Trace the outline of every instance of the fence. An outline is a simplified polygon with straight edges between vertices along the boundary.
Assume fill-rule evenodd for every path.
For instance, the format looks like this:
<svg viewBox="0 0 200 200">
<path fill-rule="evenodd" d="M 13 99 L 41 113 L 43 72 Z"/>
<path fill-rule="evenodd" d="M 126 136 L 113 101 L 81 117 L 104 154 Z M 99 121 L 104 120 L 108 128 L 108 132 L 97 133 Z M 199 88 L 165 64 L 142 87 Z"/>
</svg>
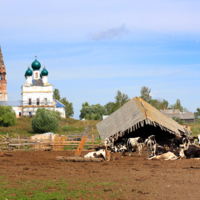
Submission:
<svg viewBox="0 0 200 200">
<path fill-rule="evenodd" d="M 7 135 L 2 136 L 1 134 L 0 137 L 0 150 L 26 150 L 55 150 L 56 152 L 56 149 L 63 150 L 72 150 L 76 149 L 80 142 L 83 135 L 79 134 L 73 135 L 66 135 L 67 139 L 67 141 L 53 141 L 50 139 L 40 139 L 38 142 L 38 139 L 34 140 L 29 137 L 22 137 L 18 136 L 17 138 L 10 138 L 8 133 Z M 89 136 L 86 141 L 84 146 L 86 150 L 96 148 L 94 147 L 99 146 L 100 142 L 99 141 L 95 141 L 95 137 L 97 140 L 98 136 L 93 135 L 89 135 Z M 61 148 L 56 148 L 56 147 L 60 147 Z"/>
</svg>

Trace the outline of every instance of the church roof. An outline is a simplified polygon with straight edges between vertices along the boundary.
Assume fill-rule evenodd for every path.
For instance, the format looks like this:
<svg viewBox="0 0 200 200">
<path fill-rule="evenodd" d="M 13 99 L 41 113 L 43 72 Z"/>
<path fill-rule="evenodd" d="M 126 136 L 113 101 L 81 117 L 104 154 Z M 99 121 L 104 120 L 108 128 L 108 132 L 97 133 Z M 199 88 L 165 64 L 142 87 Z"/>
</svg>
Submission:
<svg viewBox="0 0 200 200">
<path fill-rule="evenodd" d="M 40 79 L 36 80 L 31 81 L 33 82 L 33 86 L 44 86 L 44 84 L 42 80 Z"/>
<path fill-rule="evenodd" d="M 31 64 L 33 65 L 31 65 L 33 70 L 40 70 L 41 66 L 40 62 L 37 60 L 37 57 L 35 57 L 35 61 Z"/>
<path fill-rule="evenodd" d="M 18 107 L 22 106 L 22 101 L 20 100 L 17 100 L 13 101 L 0 101 L 0 105 L 7 106 Z"/>
<path fill-rule="evenodd" d="M 66 106 L 57 100 L 55 98 L 56 107 L 66 107 Z"/>
<path fill-rule="evenodd" d="M 5 68 L 3 57 L 1 49 L 1 45 L 0 48 L 0 73 L 6 73 Z"/>
</svg>

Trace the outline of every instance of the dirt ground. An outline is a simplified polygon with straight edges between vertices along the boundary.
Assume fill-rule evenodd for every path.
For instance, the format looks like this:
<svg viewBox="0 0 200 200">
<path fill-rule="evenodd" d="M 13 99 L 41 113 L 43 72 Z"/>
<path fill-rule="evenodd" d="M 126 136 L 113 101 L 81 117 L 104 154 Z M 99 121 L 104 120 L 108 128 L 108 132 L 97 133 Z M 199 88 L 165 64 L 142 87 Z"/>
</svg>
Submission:
<svg viewBox="0 0 200 200">
<path fill-rule="evenodd" d="M 17 151 L 19 152 L 14 152 L 12 157 L 5 156 L 0 158 L 0 175 L 11 181 L 9 187 L 16 187 L 14 183 L 18 180 L 24 181 L 31 180 L 45 181 L 48 180 L 58 180 L 65 179 L 70 183 L 69 190 L 86 189 L 85 196 L 80 196 L 76 199 L 193 199 L 199 199 L 200 194 L 199 190 L 200 182 L 200 160 L 188 159 L 183 159 L 175 161 L 164 161 L 146 160 L 146 152 L 143 152 L 143 157 L 137 157 L 137 153 L 133 153 L 133 157 L 126 156 L 122 157 L 120 153 L 112 154 L 115 159 L 114 161 L 97 163 L 91 162 L 77 162 L 55 161 L 55 156 L 73 156 L 75 152 L 73 151 L 55 152 L 45 152 L 43 151 L 31 152 Z M 87 153 L 88 152 L 82 152 L 82 156 Z"/>
</svg>

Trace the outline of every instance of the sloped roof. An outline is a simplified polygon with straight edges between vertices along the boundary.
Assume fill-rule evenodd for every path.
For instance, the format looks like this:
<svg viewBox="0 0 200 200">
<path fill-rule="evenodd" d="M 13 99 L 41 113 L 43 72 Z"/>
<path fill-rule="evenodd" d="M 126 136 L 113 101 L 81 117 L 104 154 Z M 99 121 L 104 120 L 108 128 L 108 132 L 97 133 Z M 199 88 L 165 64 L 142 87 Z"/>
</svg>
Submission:
<svg viewBox="0 0 200 200">
<path fill-rule="evenodd" d="M 173 120 L 163 114 L 158 110 L 146 102 L 142 99 L 137 97 L 134 97 L 134 98 L 130 100 L 120 108 L 105 119 L 99 123 L 97 124 L 97 128 L 101 137 L 102 140 L 104 140 L 108 137 L 112 137 L 116 139 L 120 136 L 124 135 L 126 131 L 131 132 L 139 128 L 144 126 L 144 124 L 148 124 L 154 126 L 158 126 L 163 130 L 167 131 L 172 134 L 176 135 L 187 134 L 191 134 L 185 128 Z"/>
<path fill-rule="evenodd" d="M 67 107 L 59 101 L 55 99 L 56 107 Z"/>
<path fill-rule="evenodd" d="M 14 101 L 0 101 L 0 105 L 7 106 L 17 107 L 21 107 L 22 105 L 22 101 L 20 100 L 16 100 Z"/>
</svg>

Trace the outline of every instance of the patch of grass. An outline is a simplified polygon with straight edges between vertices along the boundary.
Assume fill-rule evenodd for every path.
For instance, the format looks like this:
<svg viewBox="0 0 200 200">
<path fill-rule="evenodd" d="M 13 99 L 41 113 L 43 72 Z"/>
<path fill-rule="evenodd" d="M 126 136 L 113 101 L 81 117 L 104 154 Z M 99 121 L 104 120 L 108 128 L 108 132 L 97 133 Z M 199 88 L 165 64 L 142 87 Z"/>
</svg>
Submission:
<svg viewBox="0 0 200 200">
<path fill-rule="evenodd" d="M 74 184 L 65 179 L 39 181 L 40 180 L 33 180 L 29 181 L 21 180 L 20 179 L 14 182 L 9 181 L 6 177 L 2 176 L 0 178 L 0 199 L 14 199 L 30 200 L 28 199 L 34 200 L 39 199 L 43 200 L 50 199 L 60 200 L 69 199 L 97 199 L 95 195 L 99 195 L 98 199 L 104 198 L 108 196 L 113 197 L 112 193 L 113 189 L 105 187 L 106 186 L 112 186 L 116 184 L 109 182 L 91 183 L 79 182 L 79 184 Z M 93 185 L 101 187 L 95 191 L 90 190 L 95 186 Z M 118 192 L 114 195 L 119 196 Z"/>
<path fill-rule="evenodd" d="M 95 135 L 99 135 L 96 126 L 96 124 L 100 122 L 99 120 L 88 120 L 86 121 L 76 120 L 72 118 L 67 118 L 61 120 L 57 133 L 63 135 L 71 134 L 76 133 L 80 133 L 84 131 L 87 125 L 89 125 L 92 127 L 90 133 L 91 134 Z M 25 137 L 25 136 L 29 137 L 36 134 L 32 129 L 31 125 L 32 117 L 20 117 L 22 118 L 18 118 L 15 125 L 14 126 L 6 127 L 0 127 L 0 135 L 6 135 L 6 133 L 9 133 L 9 136 L 12 137 L 17 137 L 19 134 L 21 137 Z M 69 131 L 62 127 L 70 127 L 70 132 L 71 133 L 68 133 Z"/>
</svg>

